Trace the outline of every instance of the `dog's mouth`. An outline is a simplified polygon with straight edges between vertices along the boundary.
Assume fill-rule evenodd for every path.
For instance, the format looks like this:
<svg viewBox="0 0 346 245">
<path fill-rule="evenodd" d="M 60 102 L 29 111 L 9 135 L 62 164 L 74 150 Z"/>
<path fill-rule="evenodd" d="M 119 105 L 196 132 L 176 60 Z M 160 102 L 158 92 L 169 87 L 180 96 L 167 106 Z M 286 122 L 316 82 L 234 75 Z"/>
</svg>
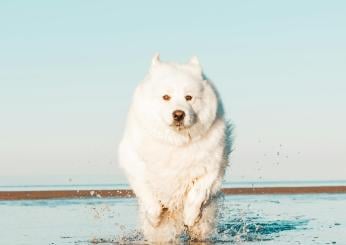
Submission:
<svg viewBox="0 0 346 245">
<path fill-rule="evenodd" d="M 191 139 L 191 134 L 190 130 L 191 126 L 189 125 L 185 125 L 184 122 L 172 122 L 170 125 L 170 126 L 172 129 L 173 130 L 177 133 L 183 135 L 188 136 L 188 137 L 191 141 L 192 137 Z"/>
<path fill-rule="evenodd" d="M 179 131 L 183 130 L 187 128 L 184 124 L 184 122 L 173 122 L 170 126 L 174 128 L 175 130 Z"/>
</svg>

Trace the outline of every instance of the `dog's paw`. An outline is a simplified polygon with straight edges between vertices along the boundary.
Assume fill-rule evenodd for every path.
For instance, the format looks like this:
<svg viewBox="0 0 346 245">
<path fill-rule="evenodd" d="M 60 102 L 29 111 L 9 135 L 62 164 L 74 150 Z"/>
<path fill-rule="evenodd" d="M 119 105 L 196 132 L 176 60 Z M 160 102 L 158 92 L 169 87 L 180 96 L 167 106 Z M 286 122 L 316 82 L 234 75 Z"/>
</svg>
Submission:
<svg viewBox="0 0 346 245">
<path fill-rule="evenodd" d="M 184 210 L 184 224 L 189 227 L 193 226 L 196 223 L 200 220 L 201 216 L 201 209 L 197 208 L 196 209 L 192 209 Z"/>
<path fill-rule="evenodd" d="M 161 204 L 159 203 L 154 203 L 149 206 L 147 206 L 146 211 L 146 217 L 148 221 L 153 227 L 157 227 L 160 223 L 161 219 L 161 215 L 163 211 L 163 208 Z"/>
</svg>

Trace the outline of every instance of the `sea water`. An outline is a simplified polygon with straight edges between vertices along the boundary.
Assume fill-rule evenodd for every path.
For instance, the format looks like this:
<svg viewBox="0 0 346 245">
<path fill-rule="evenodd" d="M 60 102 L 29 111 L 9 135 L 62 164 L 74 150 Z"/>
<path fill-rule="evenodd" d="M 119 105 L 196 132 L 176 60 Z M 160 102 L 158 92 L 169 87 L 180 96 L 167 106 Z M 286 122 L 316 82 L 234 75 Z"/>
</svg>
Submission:
<svg viewBox="0 0 346 245">
<path fill-rule="evenodd" d="M 220 210 L 217 228 L 209 243 L 218 244 L 232 243 L 237 244 L 346 244 L 346 194 L 306 194 L 304 195 L 243 195 L 225 196 L 220 199 L 219 206 Z M 92 198 L 88 199 L 31 200 L 19 201 L 0 201 L 0 244 L 96 244 L 143 243 L 143 237 L 139 227 L 137 218 L 138 206 L 135 198 Z M 183 237 L 180 243 L 186 243 Z"/>
</svg>

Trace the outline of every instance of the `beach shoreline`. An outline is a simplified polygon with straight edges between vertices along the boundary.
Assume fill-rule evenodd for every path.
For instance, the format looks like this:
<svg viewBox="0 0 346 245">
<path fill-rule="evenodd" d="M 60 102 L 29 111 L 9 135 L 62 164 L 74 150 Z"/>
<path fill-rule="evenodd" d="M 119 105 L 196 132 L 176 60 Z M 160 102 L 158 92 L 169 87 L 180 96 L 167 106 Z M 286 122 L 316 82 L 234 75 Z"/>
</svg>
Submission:
<svg viewBox="0 0 346 245">
<path fill-rule="evenodd" d="M 89 190 L 38 190 L 30 191 L 32 190 L 18 191 L 0 191 L 0 200 L 29 200 L 52 199 L 67 199 L 90 198 L 131 198 L 136 197 L 131 189 L 117 189 L 113 190 L 91 189 Z M 332 194 L 337 193 L 346 193 L 346 186 L 296 186 L 294 187 L 245 187 L 223 188 L 222 191 L 225 195 L 260 195 L 267 194 L 271 195 L 290 194 L 317 194 L 328 193 Z"/>
</svg>

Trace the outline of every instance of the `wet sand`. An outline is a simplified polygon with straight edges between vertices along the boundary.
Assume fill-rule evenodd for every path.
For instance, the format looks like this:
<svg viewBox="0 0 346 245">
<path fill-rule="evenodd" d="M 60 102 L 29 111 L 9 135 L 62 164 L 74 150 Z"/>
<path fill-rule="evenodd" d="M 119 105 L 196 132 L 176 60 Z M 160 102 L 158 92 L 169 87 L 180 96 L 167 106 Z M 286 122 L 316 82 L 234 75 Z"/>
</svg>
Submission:
<svg viewBox="0 0 346 245">
<path fill-rule="evenodd" d="M 71 199 L 86 198 L 127 198 L 135 196 L 132 190 L 127 189 L 125 190 L 57 190 L 35 191 L 0 191 L 0 200 L 26 200 L 49 199 L 63 199 L 67 198 Z M 256 187 L 250 188 L 246 187 L 240 188 L 223 188 L 222 191 L 225 195 L 248 195 L 271 194 L 302 194 L 335 193 L 346 193 L 346 186 L 306 186 L 302 187 Z"/>
</svg>

